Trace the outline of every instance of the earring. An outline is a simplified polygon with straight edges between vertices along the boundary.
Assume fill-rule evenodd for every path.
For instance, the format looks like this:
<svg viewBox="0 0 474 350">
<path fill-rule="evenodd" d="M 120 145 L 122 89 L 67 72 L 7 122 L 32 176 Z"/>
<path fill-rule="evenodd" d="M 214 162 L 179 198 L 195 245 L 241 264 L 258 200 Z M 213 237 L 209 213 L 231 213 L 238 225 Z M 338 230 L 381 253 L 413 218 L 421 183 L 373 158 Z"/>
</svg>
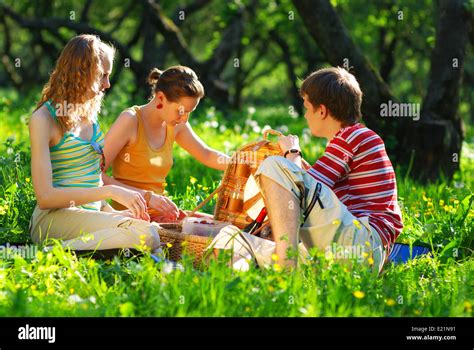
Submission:
<svg viewBox="0 0 474 350">
<path fill-rule="evenodd" d="M 160 104 L 156 105 L 157 110 L 158 109 L 162 109 L 163 108 L 163 104 L 159 103 Z"/>
</svg>

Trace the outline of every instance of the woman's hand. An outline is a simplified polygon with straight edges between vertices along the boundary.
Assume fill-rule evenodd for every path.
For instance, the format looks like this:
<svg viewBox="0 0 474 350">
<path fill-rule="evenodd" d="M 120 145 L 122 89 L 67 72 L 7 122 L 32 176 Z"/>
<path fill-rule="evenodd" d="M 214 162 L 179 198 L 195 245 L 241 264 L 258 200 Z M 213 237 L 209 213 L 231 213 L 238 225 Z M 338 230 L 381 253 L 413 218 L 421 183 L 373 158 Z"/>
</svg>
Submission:
<svg viewBox="0 0 474 350">
<path fill-rule="evenodd" d="M 118 210 L 120 211 L 114 210 L 113 213 L 116 214 L 127 217 L 134 218 L 135 218 L 133 212 L 129 209 L 125 209 L 127 210 Z M 147 218 L 142 218 L 142 220 L 148 221 L 149 223 L 150 219 L 149 215 L 150 214 L 146 213 Z"/>
<path fill-rule="evenodd" d="M 134 218 L 149 221 L 150 219 L 149 215 L 148 215 L 146 202 L 142 195 L 139 192 L 113 185 L 109 185 L 112 192 L 110 197 L 115 201 L 121 204 L 129 209 L 132 213 Z"/>
<path fill-rule="evenodd" d="M 156 214 L 154 216 L 160 217 L 161 220 L 167 219 L 171 221 L 175 221 L 179 217 L 180 213 L 178 208 L 175 203 L 165 196 L 154 194 L 153 193 L 148 204 L 149 208 L 154 210 Z"/>
<path fill-rule="evenodd" d="M 113 213 L 116 214 L 127 217 L 134 218 L 133 212 L 129 209 L 125 209 L 127 210 L 113 210 Z"/>
<path fill-rule="evenodd" d="M 278 143 L 283 152 L 285 152 L 291 149 L 296 149 L 300 150 L 299 140 L 298 136 L 293 135 L 289 134 L 291 135 L 285 136 L 283 135 L 279 137 Z"/>
</svg>

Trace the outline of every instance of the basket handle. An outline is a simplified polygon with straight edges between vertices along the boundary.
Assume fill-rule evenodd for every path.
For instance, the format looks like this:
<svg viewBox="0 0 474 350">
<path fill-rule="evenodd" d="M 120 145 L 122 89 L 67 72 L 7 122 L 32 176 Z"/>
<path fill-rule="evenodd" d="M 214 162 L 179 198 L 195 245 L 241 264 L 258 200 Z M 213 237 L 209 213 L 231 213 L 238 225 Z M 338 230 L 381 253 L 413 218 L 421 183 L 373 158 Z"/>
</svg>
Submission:
<svg viewBox="0 0 474 350">
<path fill-rule="evenodd" d="M 253 235 L 257 236 L 262 230 L 270 224 L 270 223 L 269 219 L 268 221 L 262 224 L 262 226 L 253 232 L 252 231 L 252 235 Z"/>
<path fill-rule="evenodd" d="M 202 202 L 193 209 L 189 215 L 190 216 L 192 216 L 206 204 L 214 197 L 214 195 L 221 191 L 224 187 L 224 185 L 222 184 L 217 188 Z"/>
<path fill-rule="evenodd" d="M 281 136 L 282 134 L 282 133 L 276 130 L 270 129 L 268 129 L 264 131 L 263 134 L 264 139 L 267 140 L 269 134 L 275 135 L 277 136 Z"/>
</svg>

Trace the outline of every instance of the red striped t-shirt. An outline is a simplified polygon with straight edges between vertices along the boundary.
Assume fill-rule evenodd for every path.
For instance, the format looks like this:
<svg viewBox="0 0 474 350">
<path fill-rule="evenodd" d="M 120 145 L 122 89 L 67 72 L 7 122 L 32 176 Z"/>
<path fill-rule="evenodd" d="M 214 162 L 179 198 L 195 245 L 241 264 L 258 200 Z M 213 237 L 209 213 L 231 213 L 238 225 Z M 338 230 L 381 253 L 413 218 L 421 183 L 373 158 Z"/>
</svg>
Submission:
<svg viewBox="0 0 474 350">
<path fill-rule="evenodd" d="M 375 132 L 358 123 L 351 126 L 342 128 L 327 145 L 324 155 L 309 169 L 308 173 L 331 188 L 337 196 L 353 215 L 357 217 L 368 217 L 370 224 L 379 234 L 388 253 L 403 227 L 401 212 L 397 200 L 396 177 L 391 163 L 387 155 L 383 141 Z"/>
</svg>

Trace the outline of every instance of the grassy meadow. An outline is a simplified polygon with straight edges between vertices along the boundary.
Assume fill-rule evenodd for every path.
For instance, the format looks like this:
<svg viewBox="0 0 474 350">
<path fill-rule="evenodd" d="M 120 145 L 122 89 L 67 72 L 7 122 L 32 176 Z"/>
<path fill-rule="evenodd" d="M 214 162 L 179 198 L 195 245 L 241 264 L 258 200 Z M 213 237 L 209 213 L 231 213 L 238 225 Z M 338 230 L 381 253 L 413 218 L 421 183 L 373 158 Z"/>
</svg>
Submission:
<svg viewBox="0 0 474 350">
<path fill-rule="evenodd" d="M 451 181 L 441 181 L 423 187 L 405 176 L 410 169 L 395 164 L 405 227 L 399 241 L 414 244 L 423 243 L 433 247 L 433 257 L 420 258 L 403 265 L 387 266 L 383 274 L 376 279 L 365 267 L 348 268 L 324 257 L 320 252 L 312 251 L 310 261 L 291 274 L 275 266 L 267 270 L 252 268 L 247 272 L 236 272 L 218 261 L 201 270 L 194 269 L 188 258 L 183 259 L 184 271 L 168 271 L 148 257 L 118 258 L 107 261 L 79 258 L 56 245 L 49 252 L 30 244 L 28 233 L 28 224 L 35 202 L 29 165 L 30 157 L 27 123 L 38 95 L 20 96 L 9 90 L 0 93 L 0 245 L 27 245 L 35 251 L 31 256 L 25 257 L 4 249 L 0 255 L 0 316 L 435 316 L 472 316 L 474 300 L 474 260 L 472 256 L 474 229 L 473 189 L 474 185 L 474 137 L 472 129 L 468 129 L 461 159 L 462 171 Z M 191 116 L 191 122 L 196 132 L 211 146 L 229 153 L 244 143 L 256 140 L 267 125 L 282 131 L 300 135 L 305 158 L 312 163 L 324 149 L 324 141 L 311 139 L 302 116 L 291 116 L 284 106 L 262 108 L 249 106 L 240 114 L 225 115 L 203 102 Z M 167 192 L 182 209 L 191 209 L 217 187 L 222 174 L 198 163 L 182 150 L 176 147 L 174 167 L 168 179 Z M 105 132 L 124 107 L 146 101 L 129 101 L 125 93 L 116 89 L 105 100 L 100 122 Z M 212 202 L 203 210 L 212 213 Z"/>
</svg>

